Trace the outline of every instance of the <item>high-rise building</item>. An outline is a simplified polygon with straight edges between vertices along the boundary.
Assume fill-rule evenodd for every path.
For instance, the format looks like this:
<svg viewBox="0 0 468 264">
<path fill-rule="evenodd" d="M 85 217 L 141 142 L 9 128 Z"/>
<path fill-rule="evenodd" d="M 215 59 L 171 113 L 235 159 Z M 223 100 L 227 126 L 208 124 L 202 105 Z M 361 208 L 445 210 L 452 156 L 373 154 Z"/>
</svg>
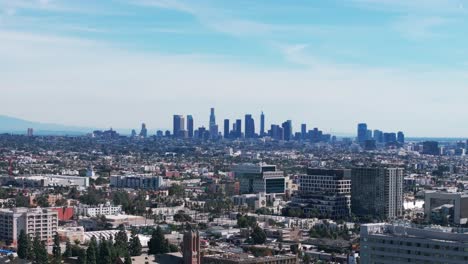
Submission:
<svg viewBox="0 0 468 264">
<path fill-rule="evenodd" d="M 19 208 L 5 209 L 0 209 L 0 240 L 4 242 L 8 245 L 16 246 L 18 237 L 21 231 L 24 229 L 26 234 L 32 237 L 39 233 L 41 241 L 43 241 L 48 245 L 52 245 L 53 237 L 57 231 L 58 225 L 58 211 L 46 208 L 29 208 L 17 207 Z"/>
<path fill-rule="evenodd" d="M 216 125 L 215 110 L 216 109 L 212 108 L 210 110 L 210 118 L 209 125 L 210 127 Z"/>
<path fill-rule="evenodd" d="M 298 195 L 293 198 L 293 206 L 300 206 L 306 215 L 315 216 L 312 214 L 316 213 L 315 217 L 321 216 L 336 219 L 349 217 L 351 212 L 351 170 L 347 169 L 340 170 L 318 169 L 308 169 L 306 175 L 299 175 L 299 190 Z"/>
<path fill-rule="evenodd" d="M 209 130 L 210 134 L 210 138 L 214 139 L 218 137 L 218 127 L 216 123 L 215 113 L 215 109 L 213 108 L 210 109 Z"/>
<path fill-rule="evenodd" d="M 383 135 L 384 139 L 384 143 L 393 143 L 397 142 L 397 138 L 396 133 L 384 133 Z"/>
<path fill-rule="evenodd" d="M 284 194 L 286 187 L 286 181 L 284 176 L 284 172 L 277 170 L 275 165 L 258 164 L 252 164 L 249 163 L 245 164 L 236 165 L 233 169 L 236 178 L 238 178 L 240 183 L 240 194 L 251 194 L 263 192 L 268 194 L 272 193 L 279 194 Z"/>
<path fill-rule="evenodd" d="M 225 119 L 224 122 L 224 138 L 229 138 L 230 136 L 230 121 L 229 119 Z"/>
<path fill-rule="evenodd" d="M 181 133 L 181 131 L 185 130 L 185 124 L 184 116 L 182 115 L 174 115 L 173 118 L 173 136 L 176 137 L 180 137 Z"/>
<path fill-rule="evenodd" d="M 436 141 L 427 141 L 423 142 L 423 147 L 422 154 L 431 155 L 440 155 L 439 143 Z"/>
<path fill-rule="evenodd" d="M 351 192 L 351 206 L 353 214 L 360 216 L 367 216 L 378 217 L 383 219 L 400 217 L 403 213 L 403 168 L 388 168 L 380 167 L 378 168 L 356 168 L 352 169 Z"/>
<path fill-rule="evenodd" d="M 137 135 L 136 130 L 134 129 L 132 129 L 131 134 L 131 138 L 135 138 Z"/>
<path fill-rule="evenodd" d="M 193 138 L 194 134 L 194 124 L 193 117 L 192 115 L 188 115 L 187 118 L 187 126 L 188 136 L 189 138 Z"/>
<path fill-rule="evenodd" d="M 242 136 L 242 121 L 241 119 L 237 119 L 235 125 L 235 137 L 237 138 L 241 138 Z"/>
<path fill-rule="evenodd" d="M 27 135 L 28 137 L 32 137 L 33 135 L 33 128 L 28 128 L 27 131 Z"/>
<path fill-rule="evenodd" d="M 383 133 L 382 131 L 378 130 L 374 130 L 373 133 L 373 139 L 378 143 L 382 143 L 384 142 Z"/>
<path fill-rule="evenodd" d="M 271 127 L 270 132 L 270 136 L 275 140 L 284 140 L 284 130 L 281 126 L 272 124 Z"/>
<path fill-rule="evenodd" d="M 260 118 L 260 137 L 264 137 L 265 135 L 265 116 L 262 110 Z"/>
<path fill-rule="evenodd" d="M 307 125 L 305 124 L 301 124 L 301 139 L 307 139 Z"/>
<path fill-rule="evenodd" d="M 290 120 L 286 120 L 282 125 L 284 137 L 284 140 L 287 141 L 291 140 L 293 135 L 292 130 L 292 121 Z"/>
<path fill-rule="evenodd" d="M 357 133 L 357 137 L 358 143 L 364 143 L 364 142 L 367 138 L 367 124 L 363 123 L 359 123 L 361 124 L 358 124 Z"/>
<path fill-rule="evenodd" d="M 184 232 L 183 241 L 183 264 L 201 264 L 200 243 L 200 239 L 199 232 L 189 231 L 185 233 Z"/>
<path fill-rule="evenodd" d="M 468 263 L 468 233 L 466 229 L 448 227 L 426 226 L 418 226 L 407 223 L 400 223 L 396 222 L 391 224 L 382 223 L 362 225 L 360 229 L 360 263 L 364 264 L 385 263 L 440 263 L 463 264 Z"/>
<path fill-rule="evenodd" d="M 245 114 L 245 138 L 254 138 L 255 136 L 255 126 L 254 119 L 253 119 L 251 114 L 247 114 L 246 116 Z"/>
<path fill-rule="evenodd" d="M 140 137 L 146 138 L 147 136 L 147 130 L 145 122 L 144 124 L 143 122 L 141 126 Z"/>
<path fill-rule="evenodd" d="M 403 132 L 399 131 L 397 134 L 397 142 L 401 144 L 404 144 L 405 142 L 405 136 Z"/>
</svg>

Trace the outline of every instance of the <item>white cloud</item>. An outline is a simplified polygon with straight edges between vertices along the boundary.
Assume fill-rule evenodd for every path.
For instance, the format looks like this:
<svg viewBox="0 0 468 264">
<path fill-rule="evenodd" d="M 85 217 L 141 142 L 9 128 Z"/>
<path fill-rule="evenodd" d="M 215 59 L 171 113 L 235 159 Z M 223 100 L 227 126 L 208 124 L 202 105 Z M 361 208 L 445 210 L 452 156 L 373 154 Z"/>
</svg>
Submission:
<svg viewBox="0 0 468 264">
<path fill-rule="evenodd" d="M 404 16 L 399 19 L 391 26 L 400 33 L 407 38 L 415 40 L 431 38 L 432 37 L 441 37 L 443 34 L 443 30 L 436 30 L 449 23 L 450 23 L 450 20 L 442 17 L 430 16 L 431 17 L 409 16 Z"/>
</svg>

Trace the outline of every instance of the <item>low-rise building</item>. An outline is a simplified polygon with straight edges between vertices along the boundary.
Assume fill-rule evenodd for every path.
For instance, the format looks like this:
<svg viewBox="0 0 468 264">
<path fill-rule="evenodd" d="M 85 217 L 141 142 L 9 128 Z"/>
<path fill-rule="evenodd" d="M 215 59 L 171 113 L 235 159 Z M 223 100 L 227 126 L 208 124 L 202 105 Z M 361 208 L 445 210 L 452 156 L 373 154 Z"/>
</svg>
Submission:
<svg viewBox="0 0 468 264">
<path fill-rule="evenodd" d="M 155 190 L 160 188 L 164 185 L 164 181 L 161 176 L 141 175 L 114 175 L 110 177 L 110 183 L 111 187 L 120 188 L 146 189 L 151 190 Z"/>
<path fill-rule="evenodd" d="M 122 213 L 122 205 L 114 206 L 108 202 L 105 204 L 100 204 L 97 206 L 91 206 L 83 204 L 79 204 L 76 208 L 76 212 L 78 215 L 85 216 L 94 217 L 104 215 L 104 216 L 115 215 Z"/>
</svg>

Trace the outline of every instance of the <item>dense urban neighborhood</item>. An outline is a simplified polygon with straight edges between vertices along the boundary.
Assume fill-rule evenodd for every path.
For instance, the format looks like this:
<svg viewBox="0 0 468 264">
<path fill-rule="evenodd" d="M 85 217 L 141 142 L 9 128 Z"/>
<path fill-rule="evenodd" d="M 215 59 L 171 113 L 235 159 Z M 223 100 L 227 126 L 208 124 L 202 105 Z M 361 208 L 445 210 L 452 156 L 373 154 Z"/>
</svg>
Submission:
<svg viewBox="0 0 468 264">
<path fill-rule="evenodd" d="M 174 131 L 158 131 L 151 136 L 143 123 L 140 134 L 120 135 L 115 130 L 95 131 L 85 136 L 35 136 L 32 128 L 24 135 L 0 134 L 0 205 L 0 234 L 2 261 L 8 263 L 78 263 L 82 264 L 139 263 L 269 263 L 425 263 L 429 260 L 444 263 L 468 263 L 468 176 L 467 141 L 455 140 L 448 141 L 405 140 L 403 133 L 386 133 L 368 130 L 366 124 L 359 124 L 356 138 L 325 135 L 317 129 L 309 130 L 303 124 L 300 132 L 293 134 L 290 120 L 265 132 L 262 115 L 261 133 L 256 135 L 251 115 L 246 115 L 245 132 L 240 132 L 240 121 L 231 130 L 227 119 L 224 133 L 218 132 L 212 109 L 213 121 L 209 130 L 201 128 L 194 133 L 192 117 L 188 117 L 186 130 L 184 116 L 174 115 Z"/>
</svg>

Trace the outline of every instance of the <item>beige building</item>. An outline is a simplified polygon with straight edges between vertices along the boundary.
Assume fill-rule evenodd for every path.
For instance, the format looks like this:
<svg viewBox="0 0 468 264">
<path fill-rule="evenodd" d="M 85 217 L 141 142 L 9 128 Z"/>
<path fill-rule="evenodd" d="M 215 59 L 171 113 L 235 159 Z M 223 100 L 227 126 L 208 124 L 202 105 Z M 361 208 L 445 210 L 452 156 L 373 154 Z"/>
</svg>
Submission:
<svg viewBox="0 0 468 264">
<path fill-rule="evenodd" d="M 48 208 L 14 208 L 10 209 L 0 209 L 0 240 L 5 242 L 9 245 L 16 246 L 18 237 L 22 229 L 25 230 L 27 235 L 34 236 L 39 233 L 42 241 L 44 241 L 48 244 L 52 243 L 54 234 L 57 232 L 58 224 L 58 212 Z"/>
</svg>

